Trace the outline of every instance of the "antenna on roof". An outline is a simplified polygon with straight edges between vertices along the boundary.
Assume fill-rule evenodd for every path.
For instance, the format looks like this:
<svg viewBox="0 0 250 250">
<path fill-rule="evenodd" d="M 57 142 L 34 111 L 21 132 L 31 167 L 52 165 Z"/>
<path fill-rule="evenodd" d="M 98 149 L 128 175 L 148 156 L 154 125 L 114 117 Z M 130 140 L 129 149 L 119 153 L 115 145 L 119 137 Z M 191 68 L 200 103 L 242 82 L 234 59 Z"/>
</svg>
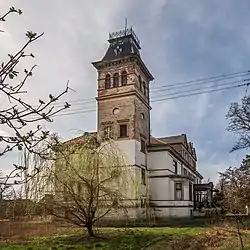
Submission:
<svg viewBox="0 0 250 250">
<path fill-rule="evenodd" d="M 126 37 L 127 25 L 127 18 L 125 18 L 125 35 Z"/>
</svg>

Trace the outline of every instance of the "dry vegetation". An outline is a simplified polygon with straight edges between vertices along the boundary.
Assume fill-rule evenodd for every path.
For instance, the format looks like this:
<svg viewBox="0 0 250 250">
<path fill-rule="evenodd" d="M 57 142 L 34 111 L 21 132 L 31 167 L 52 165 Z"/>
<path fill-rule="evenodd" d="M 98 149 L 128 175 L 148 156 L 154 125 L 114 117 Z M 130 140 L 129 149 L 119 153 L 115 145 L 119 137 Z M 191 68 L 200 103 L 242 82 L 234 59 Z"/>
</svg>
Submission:
<svg viewBox="0 0 250 250">
<path fill-rule="evenodd" d="M 237 233 L 234 228 L 230 227 L 217 228 L 193 227 L 184 227 L 180 228 L 176 227 L 152 228 L 136 228 L 124 229 L 107 228 L 95 229 L 99 238 L 91 238 L 84 234 L 81 228 L 74 227 L 62 226 L 54 223 L 6 222 L 1 222 L 0 233 L 0 249 L 18 249 L 22 250 L 27 249 L 89 249 L 142 249 L 153 250 L 157 249 L 161 250 L 180 250 L 184 249 L 191 250 L 200 250 L 204 249 L 209 250 L 240 249 Z M 246 249 L 250 249 L 250 231 L 244 229 L 242 232 Z"/>
</svg>

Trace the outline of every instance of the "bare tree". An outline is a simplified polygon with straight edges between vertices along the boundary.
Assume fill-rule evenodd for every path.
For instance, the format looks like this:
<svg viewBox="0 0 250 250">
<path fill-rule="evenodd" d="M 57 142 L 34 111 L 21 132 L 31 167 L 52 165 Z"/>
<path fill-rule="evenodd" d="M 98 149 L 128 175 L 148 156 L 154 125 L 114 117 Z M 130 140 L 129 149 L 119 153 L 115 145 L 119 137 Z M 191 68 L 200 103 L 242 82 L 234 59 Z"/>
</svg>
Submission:
<svg viewBox="0 0 250 250">
<path fill-rule="evenodd" d="M 12 186 L 5 183 L 0 183 L 0 203 L 3 200 L 10 199 L 14 197 L 15 197 L 15 191 Z M 8 178 L 6 176 L 5 178 L 3 174 L 0 169 L 0 179 L 4 179 Z"/>
<path fill-rule="evenodd" d="M 58 159 L 54 168 L 50 168 L 51 172 L 47 177 L 48 183 L 54 183 L 55 187 L 55 199 L 47 205 L 47 209 L 55 216 L 69 222 L 86 228 L 90 236 L 95 236 L 93 229 L 93 225 L 104 217 L 114 213 L 126 213 L 127 208 L 134 205 L 133 202 L 136 196 L 137 181 L 131 167 L 127 166 L 123 156 L 120 151 L 116 148 L 115 143 L 109 142 L 100 144 L 96 138 L 91 136 L 86 136 L 84 142 L 76 143 L 70 142 L 62 145 L 57 150 L 57 155 Z"/>
<path fill-rule="evenodd" d="M 245 159 L 244 158 L 240 167 L 236 168 L 229 167 L 224 173 L 220 173 L 221 177 L 222 189 L 222 199 L 220 204 L 227 214 L 227 216 L 232 217 L 235 219 L 237 231 L 241 247 L 241 249 L 244 249 L 243 239 L 240 230 L 242 221 L 244 217 L 248 214 L 247 207 L 250 202 L 249 191 L 250 193 L 250 156 L 247 155 Z"/>
<path fill-rule="evenodd" d="M 228 131 L 235 133 L 239 135 L 239 139 L 238 141 L 233 147 L 231 151 L 233 151 L 241 149 L 245 149 L 250 147 L 250 96 L 245 96 L 240 103 L 237 102 L 231 103 L 228 113 L 226 117 L 229 121 Z"/>
<path fill-rule="evenodd" d="M 36 64 L 29 69 L 24 68 L 22 72 L 18 71 L 26 58 L 34 58 L 34 54 L 26 51 L 30 45 L 42 37 L 44 34 L 37 34 L 29 30 L 26 34 L 27 41 L 16 53 L 9 53 L 7 59 L 2 61 L 0 67 L 0 90 L 1 100 L 5 100 L 5 107 L 0 110 L 0 125 L 1 131 L 5 131 L 8 133 L 0 135 L 0 157 L 14 150 L 22 151 L 25 148 L 28 152 L 33 153 L 45 158 L 51 156 L 47 154 L 47 150 L 39 150 L 38 144 L 42 142 L 47 143 L 47 149 L 54 146 L 47 142 L 47 140 L 50 136 L 50 132 L 48 130 L 44 130 L 40 123 L 42 121 L 52 122 L 53 116 L 59 112 L 70 107 L 70 106 L 67 102 L 59 108 L 55 108 L 54 104 L 60 98 L 68 92 L 69 88 L 67 83 L 65 90 L 57 95 L 49 94 L 47 100 L 38 99 L 36 103 L 30 103 L 25 99 L 29 94 L 25 88 L 25 84 L 33 75 Z M 0 176 L 0 181 L 1 189 L 11 185 L 20 184 L 20 177 L 25 168 L 25 167 L 14 164 L 12 171 L 8 175 Z M 5 22 L 8 17 L 12 14 L 22 14 L 22 10 L 11 7 L 7 12 L 0 17 L 0 22 Z"/>
</svg>

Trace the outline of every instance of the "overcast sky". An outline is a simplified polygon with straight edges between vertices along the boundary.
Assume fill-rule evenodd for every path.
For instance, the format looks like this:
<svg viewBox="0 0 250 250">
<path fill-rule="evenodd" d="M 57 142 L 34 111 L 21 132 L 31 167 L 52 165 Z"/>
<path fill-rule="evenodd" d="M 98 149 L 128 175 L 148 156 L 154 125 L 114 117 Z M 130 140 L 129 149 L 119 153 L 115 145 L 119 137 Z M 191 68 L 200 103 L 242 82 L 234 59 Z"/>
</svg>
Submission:
<svg viewBox="0 0 250 250">
<path fill-rule="evenodd" d="M 14 53 L 25 41 L 24 33 L 28 30 L 45 33 L 41 39 L 31 46 L 29 50 L 36 55 L 35 63 L 39 65 L 34 76 L 27 86 L 30 101 L 35 102 L 36 98 L 45 96 L 49 93 L 58 93 L 64 90 L 67 80 L 75 91 L 69 94 L 65 99 L 72 100 L 96 97 L 97 74 L 91 63 L 102 58 L 108 46 L 108 33 L 123 28 L 125 16 L 128 18 L 128 25 L 133 25 L 137 35 L 141 41 L 143 59 L 155 78 L 151 85 L 152 89 L 168 84 L 241 71 L 249 69 L 250 47 L 249 25 L 250 21 L 250 2 L 246 0 L 237 1 L 231 0 L 120 0 L 13 0 L 0 0 L 0 7 L 1 13 L 6 11 L 12 5 L 23 10 L 23 16 L 10 15 L 8 21 L 0 26 L 5 32 L 0 34 L 0 53 L 2 61 L 7 59 L 7 53 Z M 208 179 L 216 180 L 217 172 L 222 170 L 229 165 L 234 165 L 240 162 L 245 152 L 228 154 L 236 138 L 225 130 L 228 124 L 225 118 L 230 102 L 239 100 L 245 93 L 246 89 L 242 88 L 229 91 L 206 94 L 193 97 L 176 99 L 152 104 L 151 121 L 152 135 L 157 136 L 167 136 L 185 133 L 194 144 L 197 150 L 199 171 Z M 58 132 L 64 140 L 78 135 L 84 131 L 96 131 L 96 112 L 86 112 L 79 114 L 64 116 L 58 116 L 53 124 L 47 125 L 51 129 Z M 81 110 L 86 111 L 95 109 L 95 104 L 91 102 L 76 102 L 72 107 L 72 112 Z M 0 168 L 6 167 L 8 162 L 16 160 L 14 155 L 0 159 Z M 152 98 L 160 94 L 152 93 Z M 33 63 L 28 60 L 27 65 Z"/>
</svg>

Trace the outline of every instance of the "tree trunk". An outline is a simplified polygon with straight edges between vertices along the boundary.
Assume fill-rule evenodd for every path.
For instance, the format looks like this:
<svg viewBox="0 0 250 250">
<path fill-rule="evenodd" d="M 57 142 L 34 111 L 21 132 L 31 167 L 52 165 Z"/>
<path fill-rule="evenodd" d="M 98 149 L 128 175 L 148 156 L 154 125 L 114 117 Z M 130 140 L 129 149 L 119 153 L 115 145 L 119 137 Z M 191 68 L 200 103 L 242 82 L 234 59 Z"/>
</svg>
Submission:
<svg viewBox="0 0 250 250">
<path fill-rule="evenodd" d="M 244 245 L 242 237 L 240 230 L 240 225 L 239 220 L 240 219 L 236 218 L 237 228 L 238 235 L 240 242 L 241 250 L 244 250 Z"/>
<path fill-rule="evenodd" d="M 93 231 L 93 223 L 91 222 L 87 222 L 86 225 L 87 230 L 90 237 L 95 237 L 95 235 Z"/>
</svg>

